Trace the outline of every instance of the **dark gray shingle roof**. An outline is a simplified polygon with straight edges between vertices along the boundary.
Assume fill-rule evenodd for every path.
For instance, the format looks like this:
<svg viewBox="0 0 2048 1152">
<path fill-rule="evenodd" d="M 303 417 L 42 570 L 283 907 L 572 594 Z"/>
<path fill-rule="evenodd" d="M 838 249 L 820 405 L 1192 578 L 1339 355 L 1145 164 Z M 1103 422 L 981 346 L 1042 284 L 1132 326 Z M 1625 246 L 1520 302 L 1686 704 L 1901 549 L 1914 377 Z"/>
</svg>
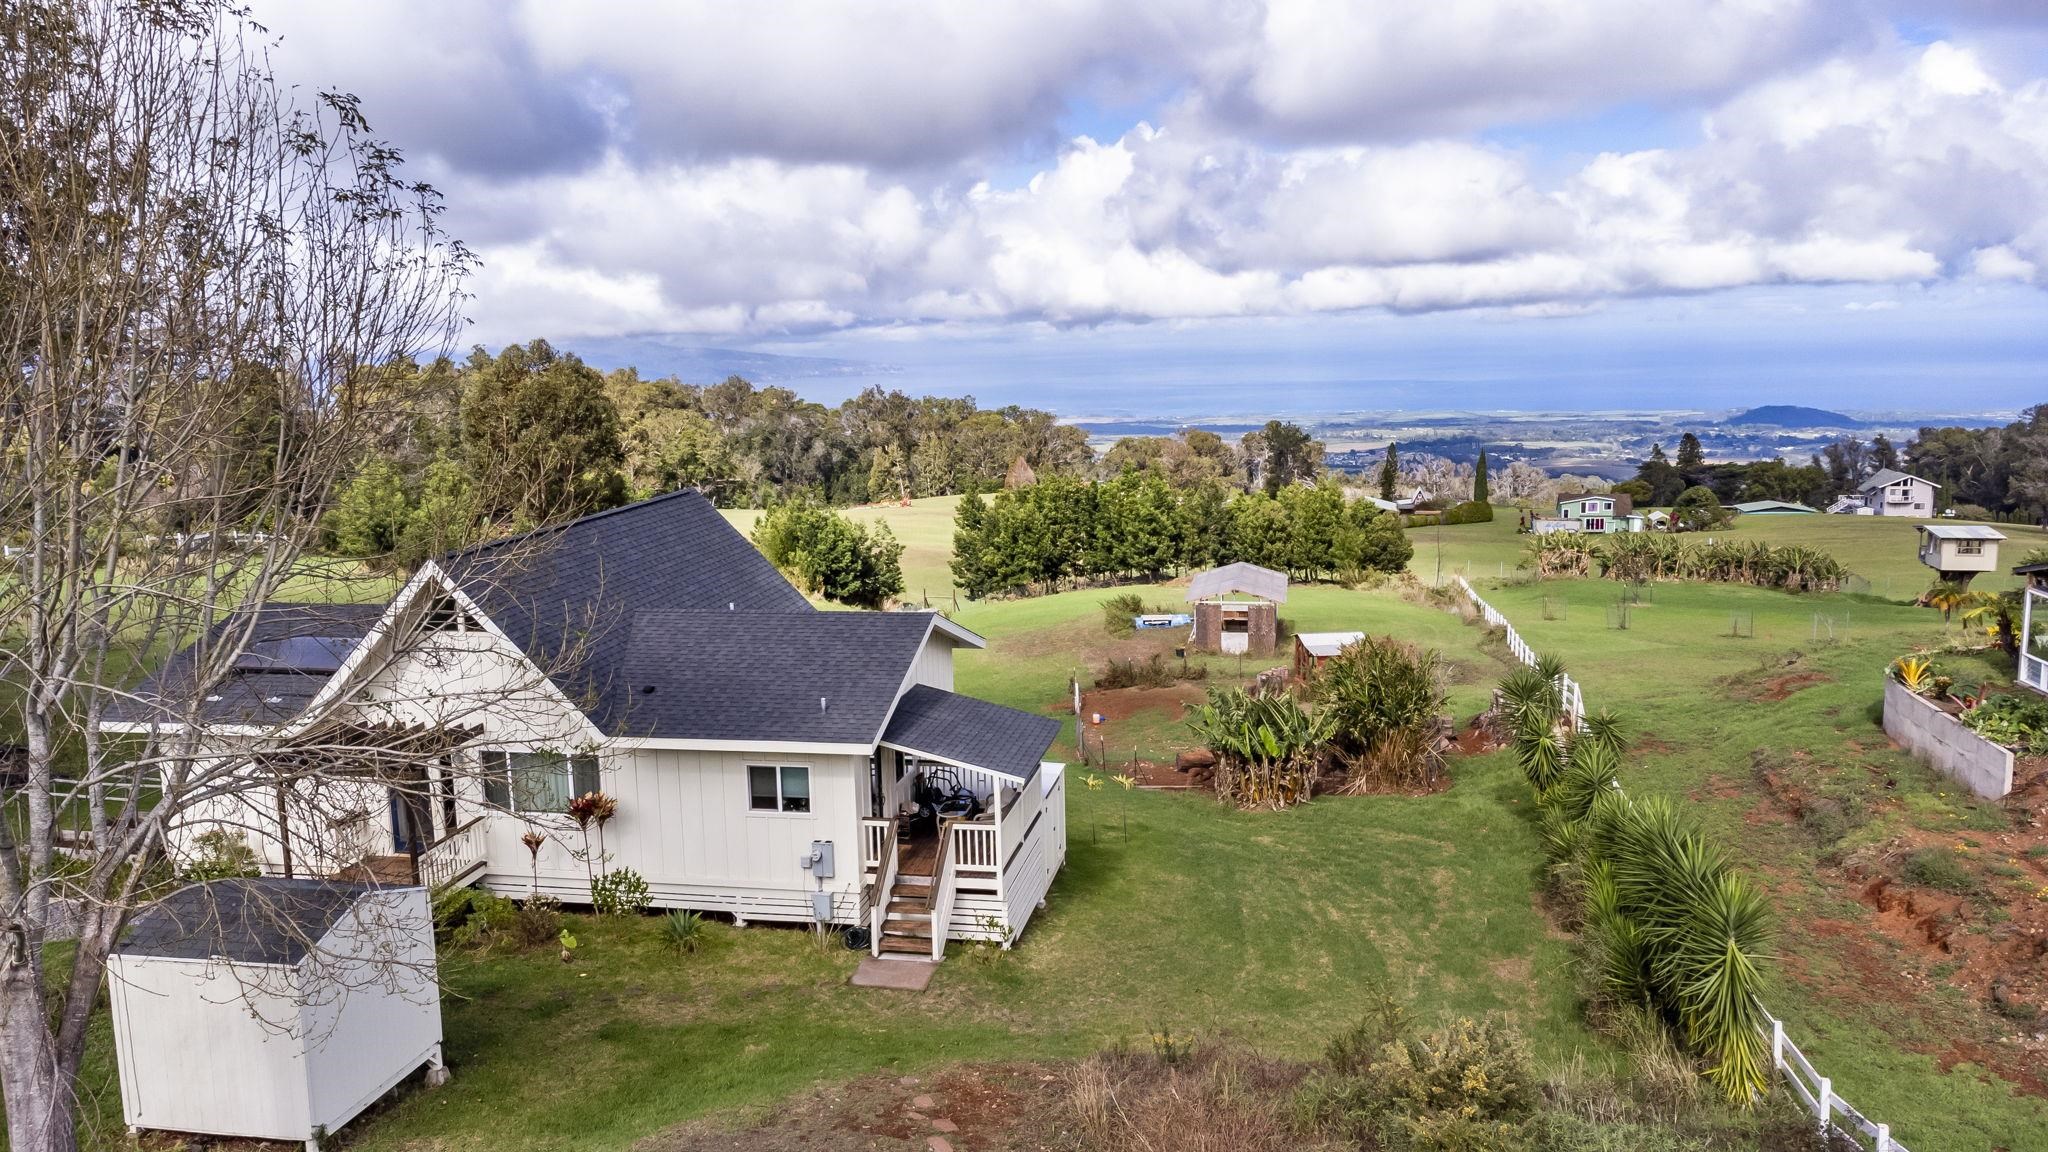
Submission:
<svg viewBox="0 0 2048 1152">
<path fill-rule="evenodd" d="M 571 700 L 586 705 L 592 722 L 610 735 L 625 732 L 613 708 L 623 699 L 621 674 L 637 616 L 657 610 L 791 614 L 807 618 L 817 614 L 808 601 L 697 491 L 687 490 L 643 501 L 449 556 L 441 565 L 485 614 L 549 674 Z"/>
<path fill-rule="evenodd" d="M 298 714 L 332 675 L 324 670 L 291 671 L 245 658 L 203 699 L 195 702 L 200 720 L 214 724 L 276 724 Z M 247 617 L 239 615 L 217 622 L 200 640 L 176 653 L 134 690 L 134 699 L 117 700 L 109 709 L 109 719 L 141 723 L 179 720 L 190 701 L 194 669 L 205 661 L 210 647 L 222 644 Z M 258 607 L 249 634 L 250 651 L 298 637 L 318 637 L 336 641 L 359 642 L 382 615 L 384 604 L 327 604 L 271 602 Z M 344 650 L 339 642 L 331 649 Z"/>
<path fill-rule="evenodd" d="M 875 739 L 933 621 L 932 612 L 839 612 L 783 613 L 648 611 L 635 615 L 624 659 L 622 685 L 607 713 L 615 719 L 611 734 L 682 739 L 870 744 Z"/>
<path fill-rule="evenodd" d="M 919 684 L 903 696 L 882 738 L 885 743 L 930 756 L 981 767 L 1029 780 L 1062 727 L 1057 720 Z"/>
<path fill-rule="evenodd" d="M 252 878 L 221 880 L 188 885 L 141 912 L 127 928 L 114 950 L 119 954 L 184 959 L 223 958 L 244 963 L 297 964 L 371 889 L 365 886 L 307 879 Z"/>
</svg>

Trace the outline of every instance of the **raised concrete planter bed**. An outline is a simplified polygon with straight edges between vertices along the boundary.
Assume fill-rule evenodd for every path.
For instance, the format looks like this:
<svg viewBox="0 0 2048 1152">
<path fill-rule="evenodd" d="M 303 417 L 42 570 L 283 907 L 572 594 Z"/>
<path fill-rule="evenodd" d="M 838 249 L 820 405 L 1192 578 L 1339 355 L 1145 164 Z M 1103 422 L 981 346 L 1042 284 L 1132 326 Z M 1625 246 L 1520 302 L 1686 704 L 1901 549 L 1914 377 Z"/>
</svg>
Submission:
<svg viewBox="0 0 2048 1152">
<path fill-rule="evenodd" d="M 2014 753 L 1978 735 L 1942 709 L 1887 676 L 1885 683 L 1883 725 L 1887 735 L 1923 762 L 1963 784 L 1982 797 L 1997 799 L 2011 792 L 2014 770 Z"/>
</svg>

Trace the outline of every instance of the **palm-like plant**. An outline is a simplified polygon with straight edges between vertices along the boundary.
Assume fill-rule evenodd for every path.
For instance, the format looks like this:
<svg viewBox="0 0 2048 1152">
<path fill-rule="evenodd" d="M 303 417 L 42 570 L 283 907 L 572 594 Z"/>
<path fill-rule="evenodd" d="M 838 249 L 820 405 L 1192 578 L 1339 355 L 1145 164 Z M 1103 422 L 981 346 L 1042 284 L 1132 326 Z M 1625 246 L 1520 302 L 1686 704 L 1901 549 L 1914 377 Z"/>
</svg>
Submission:
<svg viewBox="0 0 2048 1152">
<path fill-rule="evenodd" d="M 1951 582 L 1944 581 L 1938 583 L 1922 595 L 1922 603 L 1941 612 L 1944 623 L 1950 622 L 1956 610 L 1964 605 L 1968 600 L 1968 594 L 1962 587 Z"/>
<path fill-rule="evenodd" d="M 1968 593 L 1960 604 L 1961 618 L 1965 624 L 1981 626 L 1996 646 L 2008 654 L 2017 654 L 2019 648 L 2018 631 L 2023 612 L 2022 591 L 2013 590 L 1999 593 L 1981 592 Z"/>
<path fill-rule="evenodd" d="M 1335 720 L 1328 711 L 1303 708 L 1291 695 L 1255 696 L 1238 688 L 1217 688 L 1189 720 L 1194 733 L 1217 758 L 1216 788 L 1219 794 L 1245 808 L 1283 808 L 1309 800 L 1321 753 L 1335 734 Z"/>
</svg>

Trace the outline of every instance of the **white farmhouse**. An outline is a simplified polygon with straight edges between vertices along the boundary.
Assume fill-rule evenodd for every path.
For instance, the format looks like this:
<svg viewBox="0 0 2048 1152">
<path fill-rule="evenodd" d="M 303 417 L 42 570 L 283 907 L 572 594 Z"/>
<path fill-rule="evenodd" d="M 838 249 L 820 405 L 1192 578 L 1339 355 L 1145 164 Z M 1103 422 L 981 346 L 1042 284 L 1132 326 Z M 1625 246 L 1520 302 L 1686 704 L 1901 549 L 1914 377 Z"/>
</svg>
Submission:
<svg viewBox="0 0 2048 1152">
<path fill-rule="evenodd" d="M 1929 518 L 1935 515 L 1937 485 L 1928 480 L 1892 469 L 1882 469 L 1860 483 L 1858 489 L 1862 504 L 1871 515 Z"/>
<path fill-rule="evenodd" d="M 594 854 L 644 876 L 656 906 L 728 913 L 736 919 L 867 927 L 874 951 L 941 957 L 948 939 L 1015 939 L 1043 898 L 1066 853 L 1064 769 L 1044 760 L 1059 722 L 954 693 L 953 653 L 986 642 L 934 612 L 817 611 L 699 493 L 685 490 L 428 562 L 390 604 L 368 611 L 295 604 L 266 605 L 238 675 L 210 691 L 199 725 L 220 753 L 332 746 L 386 738 L 414 755 L 360 773 L 357 786 L 286 806 L 258 788 L 195 813 L 177 832 L 183 842 L 214 826 L 261 830 L 255 847 L 269 873 L 367 876 L 439 886 L 470 883 L 516 898 L 535 891 L 574 903 L 588 901 Z M 126 724 L 138 731 L 194 722 L 173 713 L 189 654 L 181 653 L 140 688 Z M 593 846 L 567 813 L 572 799 L 600 789 L 618 805 Z"/>
<path fill-rule="evenodd" d="M 297 1142 L 316 1152 L 320 1138 L 337 1130 L 421 1067 L 442 1068 L 442 1034 L 432 923 L 425 891 L 419 887 L 378 889 L 323 881 L 264 878 L 188 885 L 138 915 L 108 959 L 108 981 L 124 1118 L 129 1128 Z"/>
</svg>

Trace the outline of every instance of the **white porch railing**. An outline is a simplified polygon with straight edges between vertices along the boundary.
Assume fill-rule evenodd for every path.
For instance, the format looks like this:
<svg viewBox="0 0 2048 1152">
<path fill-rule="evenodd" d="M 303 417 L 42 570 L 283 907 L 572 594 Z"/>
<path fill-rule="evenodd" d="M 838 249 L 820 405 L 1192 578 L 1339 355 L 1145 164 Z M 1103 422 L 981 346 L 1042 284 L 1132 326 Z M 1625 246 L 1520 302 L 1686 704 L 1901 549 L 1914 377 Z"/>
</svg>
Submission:
<svg viewBox="0 0 2048 1152">
<path fill-rule="evenodd" d="M 998 826 L 992 822 L 964 821 L 952 825 L 953 840 L 951 858 L 955 867 L 963 871 L 986 872 L 993 875 L 999 872 L 1002 861 Z"/>
<path fill-rule="evenodd" d="M 454 831 L 421 852 L 418 858 L 418 879 L 431 893 L 461 883 L 482 869 L 487 858 L 485 839 L 487 816 L 480 815 L 461 825 Z"/>
<path fill-rule="evenodd" d="M 1774 1069 L 1813 1114 L 1818 1126 L 1824 1131 L 1855 1140 L 1854 1132 L 1866 1135 L 1876 1141 L 1876 1152 L 1910 1152 L 1903 1144 L 1890 1136 L 1889 1125 L 1874 1123 L 1833 1093 L 1831 1079 L 1818 1074 L 1806 1057 L 1785 1034 L 1783 1023 L 1759 1005 L 1768 1027 L 1758 1029 L 1771 1046 Z M 1534 652 L 1523 642 L 1507 618 L 1485 602 L 1462 575 L 1452 577 L 1489 625 L 1506 628 L 1512 650 L 1523 663 L 1533 666 L 1537 661 Z M 1560 688 L 1579 726 L 1584 724 L 1583 697 L 1579 686 L 1567 676 L 1559 675 Z"/>
<path fill-rule="evenodd" d="M 894 824 L 893 819 L 861 819 L 862 848 L 862 866 L 864 870 L 873 871 L 879 868 L 884 848 Z"/>
</svg>

